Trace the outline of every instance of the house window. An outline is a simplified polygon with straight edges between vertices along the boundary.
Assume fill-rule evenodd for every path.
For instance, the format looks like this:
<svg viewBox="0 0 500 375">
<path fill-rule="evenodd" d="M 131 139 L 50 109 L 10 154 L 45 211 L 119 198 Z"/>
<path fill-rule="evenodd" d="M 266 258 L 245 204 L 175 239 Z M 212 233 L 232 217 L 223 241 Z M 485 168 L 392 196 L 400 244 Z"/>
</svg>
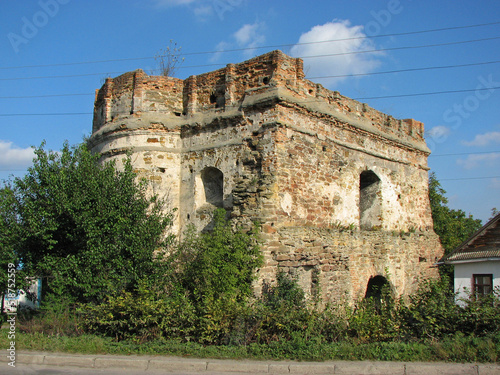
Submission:
<svg viewBox="0 0 500 375">
<path fill-rule="evenodd" d="M 477 274 L 473 275 L 473 287 L 474 295 L 477 296 L 484 296 L 491 293 L 493 289 L 493 282 L 492 284 L 493 279 L 492 274 Z"/>
<path fill-rule="evenodd" d="M 359 199 L 360 225 L 361 229 L 369 230 L 375 227 L 380 227 L 382 223 L 381 212 L 381 182 L 378 176 L 372 171 L 365 171 L 360 174 L 359 186 L 360 192 Z"/>
</svg>

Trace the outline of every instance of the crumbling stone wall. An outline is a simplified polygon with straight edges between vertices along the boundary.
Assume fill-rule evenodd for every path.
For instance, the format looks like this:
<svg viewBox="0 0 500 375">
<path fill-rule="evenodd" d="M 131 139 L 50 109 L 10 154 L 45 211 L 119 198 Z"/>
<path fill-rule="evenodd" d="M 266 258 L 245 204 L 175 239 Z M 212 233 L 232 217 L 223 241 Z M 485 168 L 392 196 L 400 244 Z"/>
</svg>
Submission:
<svg viewBox="0 0 500 375">
<path fill-rule="evenodd" d="M 262 246 L 265 264 L 259 272 L 258 290 L 263 281 L 273 281 L 279 269 L 294 275 L 309 294 L 317 294 L 326 300 L 352 299 L 364 296 L 370 278 L 384 276 L 398 295 L 413 291 L 421 278 L 438 276 L 433 263 L 443 252 L 433 229 L 428 196 L 428 151 L 423 136 L 423 124 L 414 120 L 398 120 L 305 79 L 300 59 L 290 58 L 277 50 L 245 62 L 183 80 L 174 78 L 149 76 L 139 70 L 108 80 L 96 94 L 93 134 L 89 142 L 93 150 L 102 154 L 103 160 L 116 159 L 118 164 L 126 151 L 130 151 L 138 175 L 149 179 L 151 192 L 167 199 L 169 209 L 178 208 L 173 230 L 180 235 L 189 223 L 201 230 L 210 228 L 211 214 L 216 207 L 224 207 L 236 224 L 249 225 L 257 220 L 262 226 Z"/>
</svg>

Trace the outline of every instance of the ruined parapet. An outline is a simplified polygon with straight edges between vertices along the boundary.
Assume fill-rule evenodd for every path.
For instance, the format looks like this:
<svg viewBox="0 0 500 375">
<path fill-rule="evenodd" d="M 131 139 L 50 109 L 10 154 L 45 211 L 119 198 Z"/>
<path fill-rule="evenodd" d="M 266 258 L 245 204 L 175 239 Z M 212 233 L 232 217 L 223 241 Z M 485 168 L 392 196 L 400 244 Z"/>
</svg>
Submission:
<svg viewBox="0 0 500 375">
<path fill-rule="evenodd" d="M 229 64 L 221 69 L 181 80 L 177 78 L 149 76 L 139 69 L 108 80 L 96 94 L 93 131 L 90 143 L 93 151 L 101 153 L 103 159 L 119 161 L 128 151 L 138 175 L 151 181 L 151 192 L 169 200 L 167 210 L 178 209 L 174 229 L 179 236 L 189 223 L 201 230 L 210 228 L 211 213 L 218 207 L 224 208 L 235 223 L 249 225 L 256 221 L 261 224 L 265 266 L 259 271 L 260 281 L 272 281 L 279 268 L 297 277 L 303 288 L 310 293 L 320 292 L 324 299 L 336 300 L 346 293 L 354 299 L 364 294 L 370 281 L 377 277 L 388 278 L 396 294 L 408 293 L 415 288 L 419 279 L 438 275 L 432 264 L 442 251 L 433 229 L 428 193 L 428 149 L 425 143 L 423 124 L 413 119 L 399 120 L 304 78 L 302 60 L 274 51 L 238 64 Z"/>
</svg>

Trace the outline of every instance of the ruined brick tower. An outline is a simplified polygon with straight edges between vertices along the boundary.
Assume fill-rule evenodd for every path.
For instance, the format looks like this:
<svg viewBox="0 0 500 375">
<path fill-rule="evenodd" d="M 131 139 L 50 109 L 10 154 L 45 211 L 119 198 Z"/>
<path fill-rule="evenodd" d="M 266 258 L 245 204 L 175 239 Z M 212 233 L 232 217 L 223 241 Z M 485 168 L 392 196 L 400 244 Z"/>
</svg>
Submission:
<svg viewBox="0 0 500 375">
<path fill-rule="evenodd" d="M 421 278 L 438 276 L 433 264 L 443 254 L 438 237 L 434 232 L 428 196 L 428 150 L 423 137 L 423 124 L 414 120 L 398 120 L 305 79 L 302 60 L 274 51 L 239 64 L 229 64 L 225 68 L 183 80 L 171 77 L 149 76 L 139 70 L 108 79 L 96 95 L 92 136 L 89 142 L 92 150 L 101 154 L 105 160 L 116 159 L 119 164 L 127 151 L 131 152 L 133 164 L 139 175 L 151 181 L 151 192 L 167 198 L 170 208 L 178 208 L 174 229 L 179 234 L 190 222 L 201 230 L 210 225 L 211 213 L 217 207 L 224 207 L 234 220 L 245 225 L 255 220 L 262 224 L 262 249 L 266 263 L 259 272 L 259 281 L 272 280 L 279 268 L 294 275 L 307 293 L 318 293 L 326 300 L 363 297 L 375 285 L 388 281 L 396 295 L 411 293 Z"/>
</svg>

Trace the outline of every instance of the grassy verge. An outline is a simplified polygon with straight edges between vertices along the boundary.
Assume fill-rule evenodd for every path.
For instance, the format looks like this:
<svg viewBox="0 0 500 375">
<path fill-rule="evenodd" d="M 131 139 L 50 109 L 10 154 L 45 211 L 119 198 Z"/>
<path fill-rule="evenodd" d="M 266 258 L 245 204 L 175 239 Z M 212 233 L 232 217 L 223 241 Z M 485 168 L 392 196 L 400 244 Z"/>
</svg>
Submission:
<svg viewBox="0 0 500 375">
<path fill-rule="evenodd" d="M 492 337 L 468 337 L 458 334 L 438 341 L 404 343 L 400 342 L 388 342 L 358 343 L 354 341 L 346 341 L 331 343 L 312 340 L 307 342 L 298 338 L 294 340 L 273 342 L 268 345 L 258 344 L 251 344 L 243 346 L 219 345 L 203 345 L 196 343 L 184 343 L 174 340 L 156 340 L 140 343 L 129 340 L 117 342 L 110 338 L 92 335 L 70 336 L 50 336 L 39 333 L 16 333 L 16 350 L 28 350 L 87 354 L 158 355 L 188 356 L 200 358 L 249 359 L 295 360 L 310 361 L 341 360 L 412 361 L 480 362 L 485 363 L 498 361 L 500 357 L 500 343 Z M 10 344 L 5 330 L 1 330 L 0 346 L 6 348 Z"/>
</svg>

